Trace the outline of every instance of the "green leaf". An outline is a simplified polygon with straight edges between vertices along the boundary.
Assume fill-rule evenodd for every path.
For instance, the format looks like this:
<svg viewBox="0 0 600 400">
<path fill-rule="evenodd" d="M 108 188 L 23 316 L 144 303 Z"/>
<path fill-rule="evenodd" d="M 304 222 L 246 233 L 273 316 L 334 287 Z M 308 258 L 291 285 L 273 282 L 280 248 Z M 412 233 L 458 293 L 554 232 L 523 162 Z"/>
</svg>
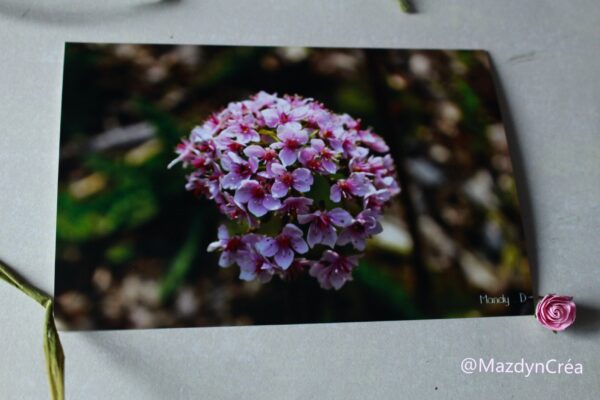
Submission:
<svg viewBox="0 0 600 400">
<path fill-rule="evenodd" d="M 363 260 L 354 271 L 353 275 L 356 280 L 373 291 L 374 295 L 382 297 L 387 303 L 398 311 L 405 315 L 407 319 L 418 319 L 422 316 L 409 295 L 402 287 L 401 285 L 395 282 L 394 278 L 384 271 L 369 264 Z"/>
<path fill-rule="evenodd" d="M 330 200 L 330 184 L 328 180 L 324 176 L 316 174 L 314 177 L 314 181 L 310 191 L 307 193 L 306 197 L 313 199 L 316 204 L 323 203 L 326 209 L 331 209 L 336 207 L 335 203 Z"/>
<path fill-rule="evenodd" d="M 170 266 L 160 286 L 160 297 L 163 302 L 168 301 L 179 287 L 184 280 L 193 264 L 194 259 L 196 258 L 202 237 L 202 219 L 199 214 L 193 221 L 186 240 L 178 252 Z"/>
</svg>

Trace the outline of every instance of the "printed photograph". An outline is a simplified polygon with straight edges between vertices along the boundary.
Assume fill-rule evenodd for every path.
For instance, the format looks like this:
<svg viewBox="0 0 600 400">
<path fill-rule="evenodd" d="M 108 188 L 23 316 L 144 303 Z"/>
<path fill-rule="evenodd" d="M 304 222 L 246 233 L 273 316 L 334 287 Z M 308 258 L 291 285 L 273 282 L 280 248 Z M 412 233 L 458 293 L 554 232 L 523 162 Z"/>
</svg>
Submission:
<svg viewBox="0 0 600 400">
<path fill-rule="evenodd" d="M 332 323 L 520 315 L 532 313 L 531 281 L 515 178 L 488 54 L 484 51 L 67 43 L 65 49 L 60 136 L 55 278 L 56 316 L 61 330 L 87 330 Z"/>
</svg>

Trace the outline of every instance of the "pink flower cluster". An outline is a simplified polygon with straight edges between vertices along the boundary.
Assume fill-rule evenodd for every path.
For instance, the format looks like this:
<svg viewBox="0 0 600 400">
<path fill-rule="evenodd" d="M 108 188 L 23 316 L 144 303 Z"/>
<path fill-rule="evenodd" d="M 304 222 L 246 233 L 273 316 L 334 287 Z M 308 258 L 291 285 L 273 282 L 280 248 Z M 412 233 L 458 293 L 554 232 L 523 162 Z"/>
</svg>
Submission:
<svg viewBox="0 0 600 400">
<path fill-rule="evenodd" d="M 219 228 L 218 241 L 210 244 L 208 251 L 221 251 L 219 265 L 223 268 L 237 263 L 241 270 L 240 279 L 268 281 L 274 274 L 287 278 L 306 271 L 317 279 L 323 289 L 339 289 L 352 278 L 352 271 L 358 264 L 358 252 L 365 249 L 365 239 L 382 231 L 378 219 L 384 205 L 399 192 L 394 165 L 387 146 L 380 136 L 360 126 L 360 122 L 347 115 L 334 114 L 317 101 L 297 96 L 280 97 L 260 91 L 248 100 L 231 103 L 222 111 L 212 115 L 200 126 L 194 128 L 188 139 L 184 139 L 176 148 L 177 157 L 169 166 L 180 162 L 191 171 L 187 178 L 186 189 L 215 201 L 222 213 L 236 224 L 230 224 L 233 235 L 224 224 Z"/>
</svg>

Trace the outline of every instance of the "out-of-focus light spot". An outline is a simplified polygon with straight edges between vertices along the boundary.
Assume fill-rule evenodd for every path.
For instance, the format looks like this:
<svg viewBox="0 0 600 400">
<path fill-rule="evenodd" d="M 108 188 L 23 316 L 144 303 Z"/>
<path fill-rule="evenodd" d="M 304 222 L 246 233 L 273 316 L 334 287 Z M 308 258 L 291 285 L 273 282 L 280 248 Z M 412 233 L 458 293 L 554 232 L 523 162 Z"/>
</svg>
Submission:
<svg viewBox="0 0 600 400">
<path fill-rule="evenodd" d="M 387 77 L 387 83 L 389 87 L 395 90 L 400 91 L 406 88 L 407 86 L 407 82 L 405 78 L 401 75 L 399 74 L 392 74 Z"/>
<path fill-rule="evenodd" d="M 307 49 L 303 47 L 285 47 L 277 50 L 277 53 L 285 60 L 292 63 L 301 61 L 307 58 L 308 54 L 309 54 Z"/>
<path fill-rule="evenodd" d="M 162 142 L 158 139 L 151 139 L 132 149 L 126 153 L 124 159 L 127 164 L 134 165 L 140 165 L 144 163 L 162 151 Z"/>
<path fill-rule="evenodd" d="M 90 196 L 99 192 L 106 187 L 107 182 L 106 178 L 103 174 L 99 173 L 93 173 L 77 181 L 73 182 L 69 185 L 69 192 L 74 198 L 78 199 L 82 199 Z"/>
<path fill-rule="evenodd" d="M 410 57 L 409 63 L 409 67 L 412 72 L 416 75 L 422 77 L 426 77 L 430 75 L 431 69 L 431 64 L 429 59 L 425 56 L 421 54 L 415 54 Z"/>
<path fill-rule="evenodd" d="M 447 162 L 450 158 L 451 154 L 450 150 L 443 146 L 438 144 L 435 144 L 430 148 L 429 153 L 432 159 L 439 163 L 443 163 Z"/>
</svg>

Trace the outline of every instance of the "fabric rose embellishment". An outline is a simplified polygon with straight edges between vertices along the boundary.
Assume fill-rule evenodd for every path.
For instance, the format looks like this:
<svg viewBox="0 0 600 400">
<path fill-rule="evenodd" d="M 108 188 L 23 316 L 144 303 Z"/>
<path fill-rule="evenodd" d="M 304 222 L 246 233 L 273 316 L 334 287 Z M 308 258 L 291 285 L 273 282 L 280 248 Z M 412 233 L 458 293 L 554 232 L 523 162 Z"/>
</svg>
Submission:
<svg viewBox="0 0 600 400">
<path fill-rule="evenodd" d="M 562 331 L 572 325 L 576 317 L 576 307 L 572 297 L 550 294 L 543 297 L 537 304 L 535 312 L 535 316 L 540 323 L 545 327 L 554 331 L 555 332 Z"/>
<path fill-rule="evenodd" d="M 268 282 L 274 275 L 286 279 L 304 274 L 314 277 L 322 288 L 338 290 L 352 279 L 352 275 L 366 246 L 366 240 L 382 231 L 379 219 L 388 202 L 400 192 L 393 160 L 384 139 L 347 114 L 336 114 L 314 99 L 260 92 L 246 100 L 230 103 L 222 110 L 210 116 L 176 147 L 176 157 L 169 166 L 180 163 L 188 173 L 186 189 L 213 201 L 227 220 L 218 230 L 218 240 L 210 244 L 207 250 L 220 252 L 219 266 L 225 268 L 236 265 L 240 268 L 240 279 Z"/>
</svg>

